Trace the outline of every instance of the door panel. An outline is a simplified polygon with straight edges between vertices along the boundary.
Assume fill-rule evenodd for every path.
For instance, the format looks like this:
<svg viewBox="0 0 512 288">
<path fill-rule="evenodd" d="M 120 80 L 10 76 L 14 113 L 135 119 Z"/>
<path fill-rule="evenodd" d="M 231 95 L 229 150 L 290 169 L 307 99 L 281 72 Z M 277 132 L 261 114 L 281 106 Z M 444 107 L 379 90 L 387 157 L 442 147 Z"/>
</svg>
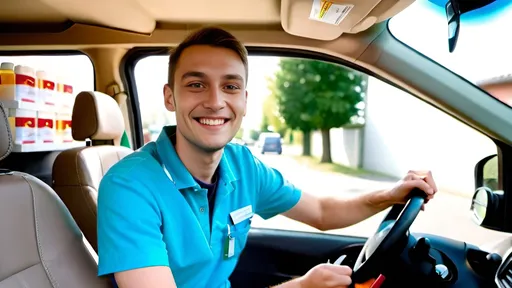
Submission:
<svg viewBox="0 0 512 288">
<path fill-rule="evenodd" d="M 364 244 L 366 238 L 328 234 L 268 229 L 252 228 L 249 233 L 247 244 L 236 268 L 230 279 L 233 287 L 256 287 L 261 288 L 279 284 L 298 276 L 304 275 L 309 269 L 318 264 L 327 262 L 328 258 L 332 264 L 341 255 L 346 254 L 347 258 L 342 264 L 352 266 Z"/>
</svg>

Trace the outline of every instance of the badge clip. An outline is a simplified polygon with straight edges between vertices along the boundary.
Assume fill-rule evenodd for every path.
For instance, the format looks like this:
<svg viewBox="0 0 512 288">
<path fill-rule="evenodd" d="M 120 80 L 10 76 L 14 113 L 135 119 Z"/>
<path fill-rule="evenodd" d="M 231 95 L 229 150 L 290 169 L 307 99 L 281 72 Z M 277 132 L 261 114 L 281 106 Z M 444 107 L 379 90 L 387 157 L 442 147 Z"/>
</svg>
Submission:
<svg viewBox="0 0 512 288">
<path fill-rule="evenodd" d="M 228 231 L 226 239 L 224 246 L 224 258 L 227 259 L 228 259 L 235 255 L 234 254 L 235 239 L 232 235 L 231 233 L 231 229 L 229 224 L 227 224 Z"/>
</svg>

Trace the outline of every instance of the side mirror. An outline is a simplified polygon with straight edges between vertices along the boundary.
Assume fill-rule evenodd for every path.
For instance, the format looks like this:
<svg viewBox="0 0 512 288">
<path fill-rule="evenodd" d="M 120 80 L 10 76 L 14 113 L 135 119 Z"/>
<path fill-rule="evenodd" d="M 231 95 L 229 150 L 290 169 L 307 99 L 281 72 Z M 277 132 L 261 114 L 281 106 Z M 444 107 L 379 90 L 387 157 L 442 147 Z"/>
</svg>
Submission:
<svg viewBox="0 0 512 288">
<path fill-rule="evenodd" d="M 498 158 L 497 154 L 493 154 L 484 158 L 478 162 L 475 166 L 474 172 L 475 176 L 475 189 L 479 189 L 481 187 L 486 187 L 491 189 L 492 191 L 500 189 L 498 173 L 499 169 L 498 162 Z"/>
<path fill-rule="evenodd" d="M 500 190 L 499 175 L 498 156 L 495 154 L 484 158 L 477 163 L 475 167 L 475 186 L 476 190 L 473 196 L 471 205 L 472 219 L 480 226 L 495 230 L 502 231 L 503 227 L 504 212 L 504 193 Z"/>
<path fill-rule="evenodd" d="M 472 216 L 473 221 L 480 226 L 495 230 L 501 231 L 503 224 L 503 212 L 504 199 L 502 191 L 493 191 L 486 187 L 481 187 L 476 190 L 473 197 L 471 206 Z"/>
</svg>

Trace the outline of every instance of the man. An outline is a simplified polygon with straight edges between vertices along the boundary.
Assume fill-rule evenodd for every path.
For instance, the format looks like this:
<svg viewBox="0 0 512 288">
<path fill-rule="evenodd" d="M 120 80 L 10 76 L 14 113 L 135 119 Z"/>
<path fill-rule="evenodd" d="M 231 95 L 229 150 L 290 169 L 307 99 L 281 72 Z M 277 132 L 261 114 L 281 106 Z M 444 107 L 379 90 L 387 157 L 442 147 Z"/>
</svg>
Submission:
<svg viewBox="0 0 512 288">
<path fill-rule="evenodd" d="M 437 189 L 430 173 L 410 173 L 392 189 L 373 192 L 354 199 L 327 199 L 304 193 L 283 179 L 281 173 L 269 167 L 253 156 L 246 147 L 229 143 L 240 128 L 242 120 L 246 112 L 248 67 L 247 52 L 243 45 L 226 31 L 214 28 L 205 28 L 192 34 L 178 46 L 170 56 L 168 84 L 163 88 L 164 104 L 168 110 L 176 112 L 176 127 L 165 127 L 158 139 L 122 160 L 108 171 L 100 184 L 98 206 L 99 275 L 113 275 L 120 288 L 229 287 L 228 280 L 246 243 L 252 214 L 257 214 L 266 219 L 281 214 L 323 230 L 346 227 L 362 221 L 396 203 L 404 203 L 409 192 L 416 187 L 426 191 L 430 200 Z M 329 264 L 320 264 L 303 276 L 283 284 L 278 287 L 344 287 L 350 284 L 351 268 Z"/>
</svg>

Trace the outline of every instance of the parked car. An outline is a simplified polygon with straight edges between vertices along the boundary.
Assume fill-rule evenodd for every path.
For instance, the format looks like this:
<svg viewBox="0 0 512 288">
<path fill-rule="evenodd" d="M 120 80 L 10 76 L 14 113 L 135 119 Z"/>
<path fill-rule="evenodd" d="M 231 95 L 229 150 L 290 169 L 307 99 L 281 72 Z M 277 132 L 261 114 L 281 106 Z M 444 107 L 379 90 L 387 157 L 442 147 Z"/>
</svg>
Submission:
<svg viewBox="0 0 512 288">
<path fill-rule="evenodd" d="M 282 154 L 282 139 L 279 133 L 271 133 L 265 132 L 260 134 L 258 142 L 257 147 L 261 152 L 263 154 L 266 152 L 274 152 L 278 154 Z"/>
</svg>

